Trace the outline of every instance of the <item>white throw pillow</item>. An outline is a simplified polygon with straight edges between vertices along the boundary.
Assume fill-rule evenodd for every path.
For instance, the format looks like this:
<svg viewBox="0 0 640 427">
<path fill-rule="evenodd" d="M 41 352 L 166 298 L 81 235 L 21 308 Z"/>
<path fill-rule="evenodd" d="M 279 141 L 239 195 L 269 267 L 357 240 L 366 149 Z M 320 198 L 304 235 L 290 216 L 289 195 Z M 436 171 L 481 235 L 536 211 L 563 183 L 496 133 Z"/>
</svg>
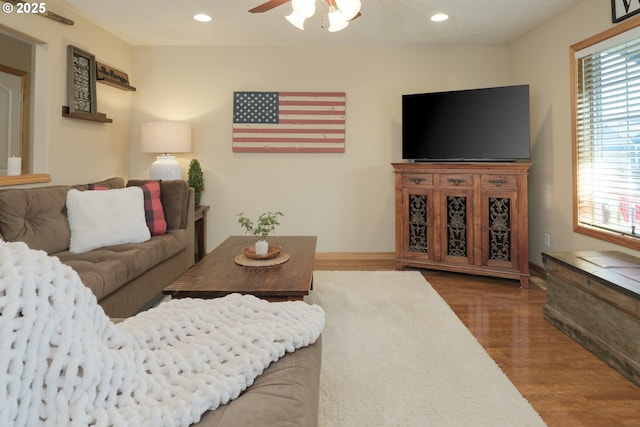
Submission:
<svg viewBox="0 0 640 427">
<path fill-rule="evenodd" d="M 67 212 L 71 233 L 69 252 L 80 253 L 106 246 L 127 243 L 141 243 L 150 239 L 150 233 L 145 220 L 143 193 L 142 189 L 138 187 L 128 187 L 128 188 L 97 191 L 80 191 L 74 188 L 68 191 L 66 200 Z"/>
</svg>

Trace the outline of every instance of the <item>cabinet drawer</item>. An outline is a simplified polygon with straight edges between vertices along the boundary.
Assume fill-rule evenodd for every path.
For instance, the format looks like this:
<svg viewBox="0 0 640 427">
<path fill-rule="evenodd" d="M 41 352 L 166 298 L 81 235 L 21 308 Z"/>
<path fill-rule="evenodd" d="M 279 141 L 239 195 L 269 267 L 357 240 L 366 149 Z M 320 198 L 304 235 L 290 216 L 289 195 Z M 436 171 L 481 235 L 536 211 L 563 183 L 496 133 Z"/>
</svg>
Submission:
<svg viewBox="0 0 640 427">
<path fill-rule="evenodd" d="M 473 174 L 441 174 L 440 179 L 440 186 L 443 187 L 466 188 L 473 188 Z"/>
<path fill-rule="evenodd" d="M 409 175 L 402 175 L 402 181 L 403 185 L 433 185 L 433 175 L 429 174 L 411 174 Z"/>
<path fill-rule="evenodd" d="M 517 189 L 517 177 L 514 175 L 481 175 L 481 184 L 483 188 L 498 189 Z"/>
</svg>

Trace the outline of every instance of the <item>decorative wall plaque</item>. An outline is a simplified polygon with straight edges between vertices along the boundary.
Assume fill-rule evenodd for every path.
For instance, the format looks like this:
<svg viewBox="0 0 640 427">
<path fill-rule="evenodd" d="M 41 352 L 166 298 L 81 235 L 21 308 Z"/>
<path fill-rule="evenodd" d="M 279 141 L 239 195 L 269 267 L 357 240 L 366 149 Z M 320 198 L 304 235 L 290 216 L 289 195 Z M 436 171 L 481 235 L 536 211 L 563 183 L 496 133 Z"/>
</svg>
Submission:
<svg viewBox="0 0 640 427">
<path fill-rule="evenodd" d="M 345 153 L 346 105 L 346 92 L 241 92 L 235 91 L 233 105 L 234 110 L 233 119 L 232 152 L 281 153 Z"/>
<path fill-rule="evenodd" d="M 96 61 L 96 76 L 97 82 L 101 82 L 120 89 L 133 91 L 137 88 L 130 86 L 128 74 L 114 68 L 105 64 Z"/>
<path fill-rule="evenodd" d="M 635 15 L 640 13 L 640 2 L 636 1 L 628 0 L 611 0 L 612 18 L 612 22 L 616 23 Z"/>
<path fill-rule="evenodd" d="M 81 113 L 94 115 L 97 113 L 96 92 L 96 65 L 95 56 L 74 46 L 68 45 L 68 91 L 69 113 Z"/>
</svg>

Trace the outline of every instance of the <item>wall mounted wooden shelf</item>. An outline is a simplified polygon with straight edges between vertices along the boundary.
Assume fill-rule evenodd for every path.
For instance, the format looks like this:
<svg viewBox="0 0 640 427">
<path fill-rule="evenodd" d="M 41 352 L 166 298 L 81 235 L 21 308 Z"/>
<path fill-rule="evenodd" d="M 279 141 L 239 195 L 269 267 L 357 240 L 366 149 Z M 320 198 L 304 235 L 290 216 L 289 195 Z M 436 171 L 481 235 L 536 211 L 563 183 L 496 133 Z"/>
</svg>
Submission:
<svg viewBox="0 0 640 427">
<path fill-rule="evenodd" d="M 96 79 L 97 81 L 111 86 L 117 88 L 124 90 L 131 91 L 136 91 L 136 88 L 129 84 L 129 79 L 128 74 L 121 71 L 105 64 L 98 62 L 96 64 Z"/>
<path fill-rule="evenodd" d="M 64 117 L 84 120 L 102 123 L 110 123 L 114 122 L 103 113 L 99 113 L 93 114 L 78 112 L 70 112 L 69 106 L 62 106 L 62 116 Z"/>
<path fill-rule="evenodd" d="M 102 78 L 98 77 L 96 81 L 116 88 L 128 91 L 136 91 L 136 88 L 125 83 L 121 83 L 120 81 L 114 79 L 106 78 Z"/>
</svg>

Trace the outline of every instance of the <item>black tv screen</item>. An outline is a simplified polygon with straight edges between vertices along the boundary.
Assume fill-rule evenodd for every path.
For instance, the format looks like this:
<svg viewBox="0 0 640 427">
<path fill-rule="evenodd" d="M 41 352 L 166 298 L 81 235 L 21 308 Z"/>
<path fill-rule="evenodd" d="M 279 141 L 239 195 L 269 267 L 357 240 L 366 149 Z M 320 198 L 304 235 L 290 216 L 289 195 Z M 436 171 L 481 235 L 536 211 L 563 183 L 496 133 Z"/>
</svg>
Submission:
<svg viewBox="0 0 640 427">
<path fill-rule="evenodd" d="M 402 95 L 402 159 L 422 161 L 511 161 L 530 158 L 529 85 L 524 85 L 454 91 Z"/>
</svg>

